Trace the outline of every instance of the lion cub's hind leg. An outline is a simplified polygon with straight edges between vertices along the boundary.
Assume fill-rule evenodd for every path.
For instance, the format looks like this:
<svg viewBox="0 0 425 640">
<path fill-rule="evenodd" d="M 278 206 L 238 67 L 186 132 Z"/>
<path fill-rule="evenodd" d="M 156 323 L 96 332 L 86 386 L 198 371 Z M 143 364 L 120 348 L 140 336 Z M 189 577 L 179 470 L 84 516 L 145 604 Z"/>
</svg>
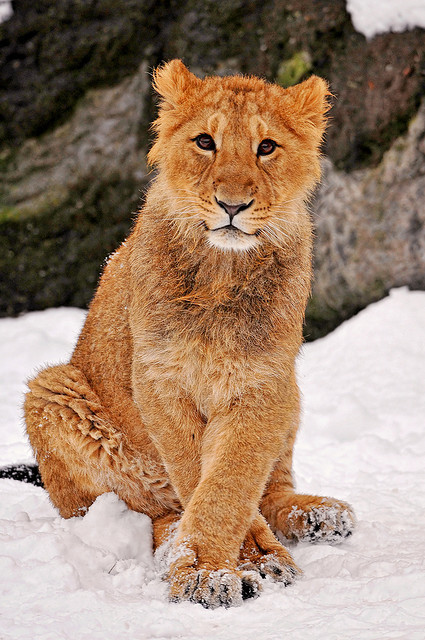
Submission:
<svg viewBox="0 0 425 640">
<path fill-rule="evenodd" d="M 336 544 L 341 542 L 352 534 L 355 526 L 355 515 L 349 504 L 332 498 L 294 494 L 286 508 L 286 517 L 283 521 L 284 525 L 282 532 L 285 538 L 314 543 L 322 542 Z"/>
<path fill-rule="evenodd" d="M 70 476 L 69 471 L 65 464 L 51 453 L 45 463 L 41 460 L 39 463 L 40 472 L 42 475 L 44 487 L 48 489 L 49 495 L 52 503 L 59 509 L 60 515 L 64 518 L 70 518 L 76 516 L 83 516 L 99 494 L 90 490 L 77 482 Z"/>
<path fill-rule="evenodd" d="M 83 514 L 99 495 L 112 490 L 133 509 L 152 515 L 165 510 L 149 491 L 150 483 L 145 487 L 142 461 L 131 449 L 123 434 L 117 430 L 82 372 L 72 365 L 59 365 L 44 370 L 29 383 L 30 391 L 26 394 L 25 413 L 28 436 L 36 454 L 44 486 L 53 503 L 65 518 Z"/>
<path fill-rule="evenodd" d="M 106 488 L 96 487 L 90 479 L 90 469 L 98 465 L 94 455 L 93 446 L 96 437 L 95 422 L 99 420 L 95 410 L 99 404 L 81 372 L 69 365 L 59 365 L 42 370 L 37 377 L 29 382 L 30 391 L 26 394 L 25 407 L 25 414 L 27 430 L 30 441 L 36 455 L 44 487 L 48 492 L 52 502 L 59 510 L 61 515 L 66 518 L 82 514 Z"/>
<path fill-rule="evenodd" d="M 240 556 L 240 568 L 257 570 L 263 578 L 270 576 L 274 581 L 283 582 L 285 586 L 290 585 L 301 572 L 295 563 L 290 554 L 278 541 L 270 529 L 264 518 L 259 514 L 253 522 L 241 549 Z"/>
<path fill-rule="evenodd" d="M 354 512 L 349 504 L 332 498 L 299 494 L 290 492 L 280 495 L 270 494 L 263 499 L 262 510 L 274 530 L 280 531 L 285 538 L 290 540 L 314 543 L 325 543 L 336 544 L 341 542 L 352 534 L 356 523 Z"/>
</svg>

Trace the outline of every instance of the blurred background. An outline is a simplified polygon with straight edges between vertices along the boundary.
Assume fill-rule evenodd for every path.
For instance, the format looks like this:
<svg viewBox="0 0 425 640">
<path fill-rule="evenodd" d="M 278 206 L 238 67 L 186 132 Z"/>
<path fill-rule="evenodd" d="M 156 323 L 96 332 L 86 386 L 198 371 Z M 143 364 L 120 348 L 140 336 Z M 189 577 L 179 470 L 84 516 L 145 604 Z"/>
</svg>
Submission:
<svg viewBox="0 0 425 640">
<path fill-rule="evenodd" d="M 155 114 L 155 99 L 150 86 L 150 72 L 161 62 L 178 56 L 197 74 L 255 74 L 288 87 L 315 73 L 327 79 L 334 95 L 330 124 L 324 147 L 323 182 L 310 206 L 316 226 L 314 287 L 308 308 L 305 335 L 310 340 L 325 334 L 366 305 L 385 296 L 392 287 L 425 288 L 425 0 L 408 1 L 322 0 L 23 0 L 0 1 L 0 260 L 0 316 L 15 315 L 25 311 L 64 305 L 86 307 L 94 292 L 104 259 L 128 233 L 150 178 L 145 159 L 151 140 L 149 125 Z"/>
</svg>

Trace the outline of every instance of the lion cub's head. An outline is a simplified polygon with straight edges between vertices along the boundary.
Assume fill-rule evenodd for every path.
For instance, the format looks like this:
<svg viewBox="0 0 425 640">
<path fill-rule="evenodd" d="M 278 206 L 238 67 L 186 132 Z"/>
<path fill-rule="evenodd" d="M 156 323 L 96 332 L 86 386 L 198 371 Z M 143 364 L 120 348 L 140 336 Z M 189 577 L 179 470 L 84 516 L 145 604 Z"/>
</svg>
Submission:
<svg viewBox="0 0 425 640">
<path fill-rule="evenodd" d="M 158 166 L 172 204 L 172 221 L 181 232 L 193 234 L 217 249 L 242 251 L 267 243 L 282 245 L 287 238 L 297 234 L 300 217 L 305 216 L 302 204 L 320 177 L 319 149 L 325 126 L 327 86 L 325 81 L 315 76 L 296 86 L 285 89 L 254 77 L 208 77 L 202 80 L 193 75 L 178 59 L 156 70 L 153 85 L 161 97 L 159 115 L 154 125 L 158 136 L 148 156 L 150 163 Z"/>
</svg>

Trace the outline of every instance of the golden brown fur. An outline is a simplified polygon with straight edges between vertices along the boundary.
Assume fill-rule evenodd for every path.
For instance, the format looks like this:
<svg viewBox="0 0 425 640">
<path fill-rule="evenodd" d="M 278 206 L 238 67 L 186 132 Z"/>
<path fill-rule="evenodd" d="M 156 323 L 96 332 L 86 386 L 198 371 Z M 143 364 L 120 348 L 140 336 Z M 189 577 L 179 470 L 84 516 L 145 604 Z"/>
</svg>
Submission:
<svg viewBox="0 0 425 640">
<path fill-rule="evenodd" d="M 197 79 L 180 61 L 173 61 L 155 72 L 154 84 L 162 100 L 155 126 L 157 137 L 148 159 L 159 168 L 133 232 L 108 262 L 70 364 L 45 369 L 31 382 L 26 401 L 27 428 L 49 496 L 64 517 L 81 514 L 102 492 L 113 491 L 132 508 L 153 518 L 155 547 L 172 538 L 168 576 L 172 600 L 190 599 L 208 606 L 236 604 L 261 588 L 257 570 L 289 584 L 298 571 L 287 550 L 277 541 L 266 522 L 289 538 L 334 540 L 349 534 L 355 522 L 349 506 L 335 500 L 294 494 L 291 472 L 292 451 L 299 420 L 299 395 L 293 366 L 301 343 L 303 316 L 310 287 L 312 230 L 304 203 L 319 177 L 319 148 L 325 125 L 327 83 L 316 77 L 287 90 L 255 78 L 237 77 Z M 210 136 L 215 148 L 200 148 L 200 143 L 210 144 Z"/>
</svg>

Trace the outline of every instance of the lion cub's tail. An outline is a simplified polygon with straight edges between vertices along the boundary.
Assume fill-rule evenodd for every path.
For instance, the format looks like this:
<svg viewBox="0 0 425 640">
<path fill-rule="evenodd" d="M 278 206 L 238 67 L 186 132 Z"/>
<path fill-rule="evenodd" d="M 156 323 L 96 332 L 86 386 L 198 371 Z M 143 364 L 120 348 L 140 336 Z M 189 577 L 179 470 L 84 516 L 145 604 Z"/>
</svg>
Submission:
<svg viewBox="0 0 425 640">
<path fill-rule="evenodd" d="M 43 484 L 38 465 L 36 464 L 19 464 L 15 465 L 11 465 L 3 467 L 0 467 L 0 478 L 7 478 L 43 487 Z"/>
</svg>

